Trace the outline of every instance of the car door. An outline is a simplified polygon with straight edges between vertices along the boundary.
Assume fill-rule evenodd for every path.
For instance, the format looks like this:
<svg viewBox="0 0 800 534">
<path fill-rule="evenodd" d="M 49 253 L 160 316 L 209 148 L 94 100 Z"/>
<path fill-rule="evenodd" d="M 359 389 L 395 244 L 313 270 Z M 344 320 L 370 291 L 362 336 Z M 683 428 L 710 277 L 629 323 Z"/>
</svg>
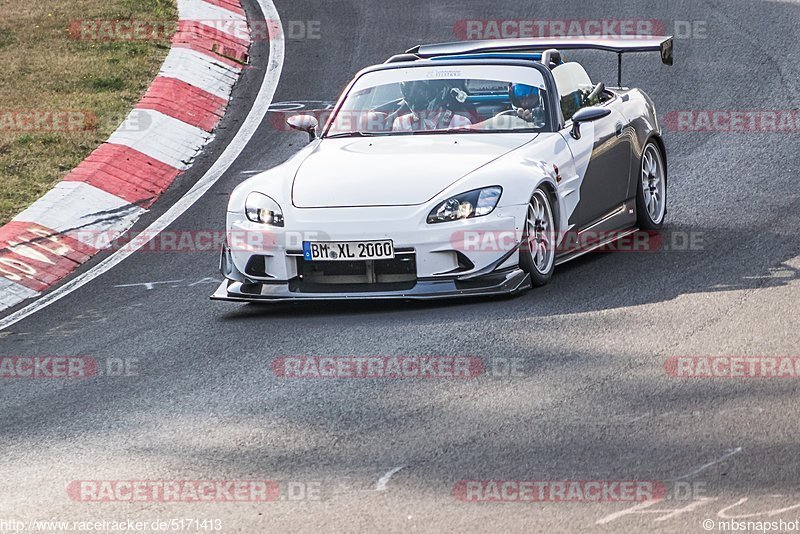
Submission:
<svg viewBox="0 0 800 534">
<path fill-rule="evenodd" d="M 627 136 L 627 122 L 619 108 L 621 101 L 610 93 L 602 93 L 599 99 L 592 97 L 592 102 L 611 111 L 609 115 L 595 121 L 581 124 L 581 138 L 575 139 L 570 134 L 573 124 L 570 118 L 580 109 L 589 105 L 588 98 L 596 87 L 580 63 L 570 62 L 555 67 L 552 72 L 556 83 L 561 110 L 565 125 L 560 133 L 572 152 L 580 182 L 578 203 L 569 220 L 570 227 L 579 230 L 588 227 L 621 207 L 627 196 L 630 168 L 630 142 Z"/>
<path fill-rule="evenodd" d="M 572 124 L 569 120 L 567 126 L 561 133 L 573 153 L 579 173 L 583 170 L 583 177 L 580 187 L 580 196 L 578 206 L 570 223 L 578 229 L 583 229 L 606 217 L 620 208 L 627 196 L 630 172 L 631 150 L 627 129 L 626 118 L 616 109 L 615 100 L 602 105 L 612 110 L 608 116 L 590 123 L 581 124 L 581 139 L 577 140 L 570 135 Z M 578 167 L 578 159 L 582 163 Z"/>
</svg>

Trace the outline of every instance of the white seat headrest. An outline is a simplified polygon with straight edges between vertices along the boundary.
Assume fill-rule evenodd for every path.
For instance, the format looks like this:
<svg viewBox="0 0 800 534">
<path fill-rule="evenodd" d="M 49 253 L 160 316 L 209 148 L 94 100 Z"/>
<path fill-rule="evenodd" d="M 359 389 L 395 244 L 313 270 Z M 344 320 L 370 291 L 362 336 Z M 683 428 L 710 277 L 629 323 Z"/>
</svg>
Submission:
<svg viewBox="0 0 800 534">
<path fill-rule="evenodd" d="M 580 89 L 591 89 L 593 86 L 591 79 L 583 67 L 579 63 L 573 62 L 560 65 L 551 71 L 555 79 L 556 85 L 559 92 L 559 96 L 566 96 Z"/>
</svg>

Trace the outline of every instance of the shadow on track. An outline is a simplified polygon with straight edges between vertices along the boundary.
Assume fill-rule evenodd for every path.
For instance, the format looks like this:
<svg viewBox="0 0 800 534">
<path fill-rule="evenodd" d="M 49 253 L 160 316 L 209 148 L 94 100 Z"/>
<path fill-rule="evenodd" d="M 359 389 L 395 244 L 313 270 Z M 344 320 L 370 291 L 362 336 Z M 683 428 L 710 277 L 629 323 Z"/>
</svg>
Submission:
<svg viewBox="0 0 800 534">
<path fill-rule="evenodd" d="M 557 268 L 550 286 L 508 297 L 493 298 L 479 297 L 433 301 L 336 301 L 325 303 L 258 303 L 242 305 L 219 316 L 222 322 L 237 322 L 275 317 L 303 317 L 348 316 L 427 312 L 473 311 L 482 306 L 493 313 L 505 310 L 510 314 L 521 312 L 531 316 L 544 316 L 587 312 L 665 302 L 686 294 L 747 290 L 784 286 L 800 277 L 800 271 L 784 262 L 800 254 L 800 245 L 784 233 L 691 229 L 671 225 L 662 234 L 665 240 L 662 250 L 621 252 L 593 252 Z M 694 235 L 696 246 L 693 251 L 665 242 L 673 235 Z"/>
</svg>

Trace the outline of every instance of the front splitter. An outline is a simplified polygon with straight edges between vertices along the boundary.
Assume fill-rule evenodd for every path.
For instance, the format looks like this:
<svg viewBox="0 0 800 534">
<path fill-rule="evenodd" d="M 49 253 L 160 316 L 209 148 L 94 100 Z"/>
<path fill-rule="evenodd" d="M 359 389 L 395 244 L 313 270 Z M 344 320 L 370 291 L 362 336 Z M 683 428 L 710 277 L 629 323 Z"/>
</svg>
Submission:
<svg viewBox="0 0 800 534">
<path fill-rule="evenodd" d="M 511 271 L 489 275 L 467 281 L 461 281 L 456 279 L 436 280 L 422 280 L 417 282 L 414 287 L 402 290 L 382 291 L 310 292 L 292 291 L 289 284 L 269 284 L 225 281 L 210 298 L 219 301 L 248 302 L 315 301 L 370 300 L 431 300 L 500 295 L 511 295 L 531 287 L 530 276 L 519 268 Z"/>
</svg>

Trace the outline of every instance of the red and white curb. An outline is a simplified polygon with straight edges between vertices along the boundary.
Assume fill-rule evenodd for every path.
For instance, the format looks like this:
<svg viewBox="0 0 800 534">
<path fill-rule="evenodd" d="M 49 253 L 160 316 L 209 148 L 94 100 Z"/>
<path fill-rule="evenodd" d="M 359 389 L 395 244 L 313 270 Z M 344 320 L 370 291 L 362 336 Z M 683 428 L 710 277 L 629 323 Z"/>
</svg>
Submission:
<svg viewBox="0 0 800 534">
<path fill-rule="evenodd" d="M 225 112 L 231 92 L 246 62 L 250 41 L 245 13 L 238 0 L 178 0 L 179 28 L 172 41 L 172 47 L 158 75 L 144 96 L 117 131 L 50 191 L 0 229 L 0 311 L 36 296 L 58 283 L 99 251 L 96 243 L 81 241 L 81 237 L 101 233 L 111 239 L 124 233 L 145 213 L 181 172 L 187 169 L 205 144 L 213 137 L 212 132 Z"/>
</svg>

